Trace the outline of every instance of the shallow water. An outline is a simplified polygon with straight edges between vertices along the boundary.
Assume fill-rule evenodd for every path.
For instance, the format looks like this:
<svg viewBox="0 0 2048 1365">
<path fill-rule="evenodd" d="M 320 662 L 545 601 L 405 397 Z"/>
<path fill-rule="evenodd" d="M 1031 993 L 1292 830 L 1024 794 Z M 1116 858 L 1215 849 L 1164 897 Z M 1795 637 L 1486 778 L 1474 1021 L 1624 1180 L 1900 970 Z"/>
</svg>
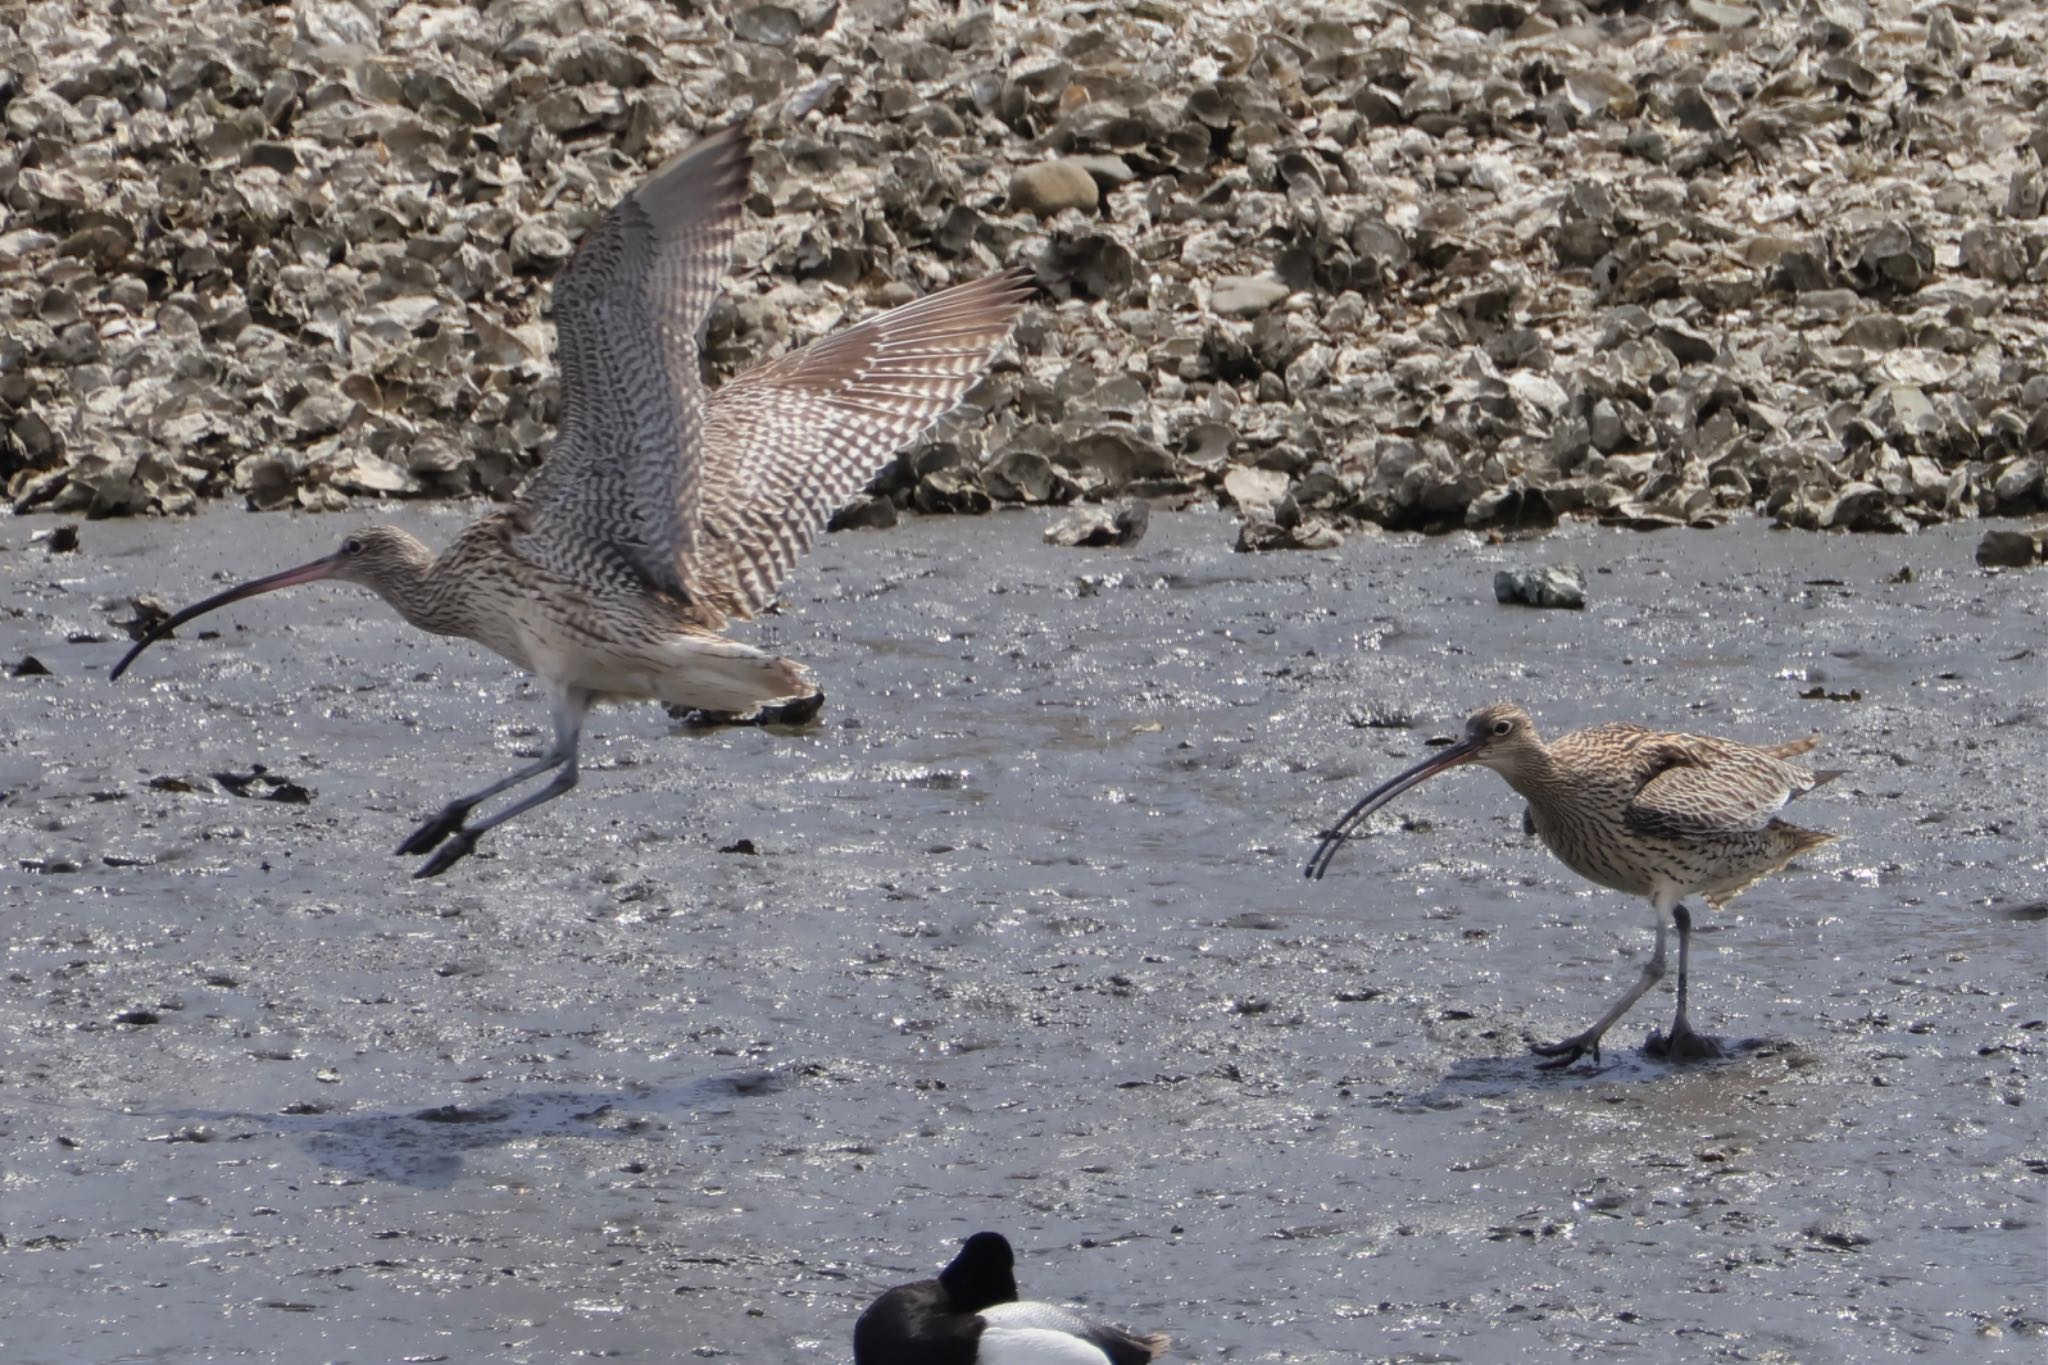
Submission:
<svg viewBox="0 0 2048 1365">
<path fill-rule="evenodd" d="M 1976 570 L 1973 526 L 1892 539 L 1775 534 L 1756 524 L 1645 536 L 1576 525 L 1538 542 L 1366 537 L 1331 553 L 1239 557 L 1219 516 L 1161 516 L 1136 552 L 1047 549 L 1027 512 L 830 537 L 792 581 L 784 614 L 745 630 L 817 668 L 830 701 L 806 729 L 683 731 L 650 705 L 602 712 L 586 735 L 583 786 L 486 838 L 478 855 L 430 884 L 389 851 L 439 803 L 513 768 L 546 737 L 534 686 L 476 647 L 412 633 L 356 589 L 315 587 L 237 605 L 150 649 L 112 686 L 123 594 L 150 590 L 172 605 L 325 551 L 345 523 L 215 511 L 191 522 L 87 523 L 78 554 L 45 555 L 36 518 L 0 522 L 0 666 L 33 653 L 52 673 L 0 682 L 0 830 L 7 981 L 0 1003 L 0 1352 L 8 1361 L 845 1359 L 857 1311 L 887 1284 L 930 1274 L 972 1230 L 1009 1233 L 1025 1290 L 1176 1336 L 1175 1360 L 2038 1359 L 2048 1314 L 2040 1071 L 2048 951 L 2046 576 Z M 1793 813 L 1844 838 L 1747 893 L 1696 938 L 1695 1022 L 1760 1047 L 1704 1069 L 1665 1068 L 1636 1049 L 1670 1014 L 1668 981 L 1615 1030 L 1603 1066 L 1539 1072 L 1524 1045 L 1577 1030 L 1629 982 L 1651 942 L 1645 905 L 1582 883 L 1520 833 L 1520 803 L 1489 773 L 1456 772 L 1407 794 L 1315 884 L 1298 875 L 1320 827 L 1483 701 L 1525 701 L 1549 733 L 1617 717 L 1765 742 L 1825 731 L 1820 763 L 1850 770 Z M 1568 558 L 1589 571 L 1590 609 L 1539 613 L 1492 602 L 1496 567 Z M 208 775 L 258 765 L 311 791 L 304 805 L 233 797 Z M 404 509 L 402 523 L 445 542 L 465 509 Z"/>
</svg>

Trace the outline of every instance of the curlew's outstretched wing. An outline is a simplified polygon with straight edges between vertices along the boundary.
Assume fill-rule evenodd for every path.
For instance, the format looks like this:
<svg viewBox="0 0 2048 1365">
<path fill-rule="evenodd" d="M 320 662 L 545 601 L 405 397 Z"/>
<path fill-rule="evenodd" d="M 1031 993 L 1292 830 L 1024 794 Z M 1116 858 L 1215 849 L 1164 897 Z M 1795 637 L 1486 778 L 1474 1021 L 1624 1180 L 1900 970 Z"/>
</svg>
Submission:
<svg viewBox="0 0 2048 1365">
<path fill-rule="evenodd" d="M 678 556 L 688 540 L 684 487 L 692 455 L 703 441 L 706 403 L 699 358 L 704 325 L 728 266 L 752 160 L 743 134 L 734 127 L 705 138 L 618 204 L 587 233 L 555 282 L 553 307 L 562 393 L 562 419 L 551 453 L 522 493 L 520 553 L 563 576 L 597 586 L 639 582 L 682 593 Z"/>
<path fill-rule="evenodd" d="M 731 617 L 748 618 L 769 604 L 780 584 L 838 507 L 869 482 L 901 448 L 955 407 L 981 377 L 1033 288 L 1024 271 L 1010 271 L 938 292 L 808 344 L 731 380 L 710 397 L 696 460 L 684 465 L 679 507 L 688 536 L 679 563 L 672 565 L 692 602 Z"/>
<path fill-rule="evenodd" d="M 1837 774 L 1817 774 L 1784 760 L 1780 754 L 1805 752 L 1813 741 L 1765 749 L 1711 737 L 1665 734 L 1643 745 L 1637 756 L 1646 779 L 1623 813 L 1630 828 L 1641 833 L 1670 838 L 1687 838 L 1766 829 L 1787 803 Z"/>
</svg>

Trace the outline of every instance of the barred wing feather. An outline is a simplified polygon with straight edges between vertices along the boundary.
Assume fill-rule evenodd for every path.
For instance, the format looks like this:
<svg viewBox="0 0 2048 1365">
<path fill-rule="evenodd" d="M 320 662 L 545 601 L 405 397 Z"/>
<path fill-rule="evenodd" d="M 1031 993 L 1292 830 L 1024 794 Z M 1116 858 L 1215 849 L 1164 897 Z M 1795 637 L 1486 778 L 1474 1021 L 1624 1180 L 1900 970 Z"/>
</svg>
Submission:
<svg viewBox="0 0 2048 1365">
<path fill-rule="evenodd" d="M 706 410 L 698 459 L 685 465 L 678 508 L 687 533 L 684 552 L 674 567 L 693 603 L 731 617 L 750 618 L 770 602 L 785 577 L 835 511 L 879 473 L 895 453 L 953 409 L 981 377 L 1032 290 L 1027 273 L 1011 271 L 938 292 L 821 339 L 739 376 L 712 394 Z"/>
<path fill-rule="evenodd" d="M 729 264 L 751 161 L 745 138 L 735 127 L 706 138 L 614 207 L 583 239 L 555 283 L 553 304 L 562 395 L 562 418 L 553 449 L 521 495 L 522 554 L 565 577 L 597 587 L 646 584 L 679 594 L 686 590 L 677 566 L 690 539 L 683 494 L 685 473 L 704 435 L 706 402 L 699 361 L 704 327 Z"/>
<path fill-rule="evenodd" d="M 1790 801 L 1816 785 L 1815 775 L 1760 748 L 1707 737 L 1670 736 L 1661 747 L 1672 751 L 1662 755 L 1666 765 L 1643 785 L 1623 812 L 1627 824 L 1637 832 L 1664 837 L 1691 838 L 1765 829 Z"/>
</svg>

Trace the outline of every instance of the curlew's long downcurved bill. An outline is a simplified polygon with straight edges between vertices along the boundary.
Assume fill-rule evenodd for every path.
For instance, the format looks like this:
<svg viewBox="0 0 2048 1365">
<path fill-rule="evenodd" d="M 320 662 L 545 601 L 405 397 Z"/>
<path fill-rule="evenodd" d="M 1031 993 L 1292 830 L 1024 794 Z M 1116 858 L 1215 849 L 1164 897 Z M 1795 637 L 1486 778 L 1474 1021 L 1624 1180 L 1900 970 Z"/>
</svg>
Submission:
<svg viewBox="0 0 2048 1365">
<path fill-rule="evenodd" d="M 1326 832 L 1304 870 L 1306 878 L 1321 880 L 1342 843 L 1375 811 L 1399 794 L 1442 771 L 1471 761 L 1478 755 L 1481 746 L 1477 739 L 1469 737 L 1449 746 L 1376 787 L 1356 803 Z"/>
<path fill-rule="evenodd" d="M 244 583 L 203 600 L 176 613 L 154 627 L 128 651 L 109 673 L 109 681 L 118 679 L 144 649 L 194 618 L 248 597 L 329 577 L 339 568 L 343 556 L 337 553 L 295 568 Z"/>
</svg>

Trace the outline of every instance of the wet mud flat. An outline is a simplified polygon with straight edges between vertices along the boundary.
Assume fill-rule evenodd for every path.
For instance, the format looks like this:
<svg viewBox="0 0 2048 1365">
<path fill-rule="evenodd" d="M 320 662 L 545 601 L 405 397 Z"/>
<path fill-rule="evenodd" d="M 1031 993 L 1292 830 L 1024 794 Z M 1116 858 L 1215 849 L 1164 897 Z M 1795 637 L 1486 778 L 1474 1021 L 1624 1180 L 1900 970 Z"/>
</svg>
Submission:
<svg viewBox="0 0 2048 1365">
<path fill-rule="evenodd" d="M 0 717 L 0 1145 L 0 1353 L 8 1360 L 846 1360 L 853 1317 L 885 1285 L 931 1273 L 972 1230 L 1008 1232 L 1025 1289 L 1175 1335 L 1180 1361 L 2039 1359 L 2047 1315 L 2041 1067 L 2048 902 L 2046 578 L 1977 570 L 1972 526 L 1887 538 L 1774 533 L 1755 523 L 1647 536 L 1576 525 L 1536 542 L 1365 536 L 1329 553 L 1235 556 L 1224 518 L 1161 516 L 1136 551 L 1048 549 L 1032 512 L 829 537 L 752 634 L 814 665 L 830 696 L 820 720 L 799 730 L 685 730 L 648 705 L 598 715 L 578 792 L 496 833 L 442 881 L 420 884 L 389 850 L 442 801 L 512 768 L 546 738 L 534 687 L 476 647 L 414 634 L 355 589 L 315 588 L 241 605 L 147 652 L 117 685 L 119 596 L 146 589 L 173 605 L 324 551 L 344 523 L 216 511 L 185 523 L 86 523 L 78 551 L 46 554 L 38 517 L 0 523 L 0 663 L 8 674 Z M 1725 1064 L 1674 1071 L 1635 1051 L 1671 1009 L 1668 981 L 1614 1032 L 1604 1067 L 1539 1072 L 1524 1047 L 1577 1030 L 1632 978 L 1650 943 L 1646 906 L 1583 884 L 1521 834 L 1520 802 L 1490 773 L 1450 775 L 1408 795 L 1316 885 L 1299 874 L 1322 824 L 1481 702 L 1522 699 L 1549 733 L 1617 717 L 1762 741 L 1825 732 L 1821 761 L 1850 771 L 1797 810 L 1843 839 L 1700 921 L 1693 1007 L 1703 1029 L 1768 1042 Z M 1593 601 L 1580 613 L 1495 604 L 1494 570 L 1570 559 L 1585 567 Z M 465 509 L 406 509 L 403 524 L 443 544 Z"/>
</svg>

